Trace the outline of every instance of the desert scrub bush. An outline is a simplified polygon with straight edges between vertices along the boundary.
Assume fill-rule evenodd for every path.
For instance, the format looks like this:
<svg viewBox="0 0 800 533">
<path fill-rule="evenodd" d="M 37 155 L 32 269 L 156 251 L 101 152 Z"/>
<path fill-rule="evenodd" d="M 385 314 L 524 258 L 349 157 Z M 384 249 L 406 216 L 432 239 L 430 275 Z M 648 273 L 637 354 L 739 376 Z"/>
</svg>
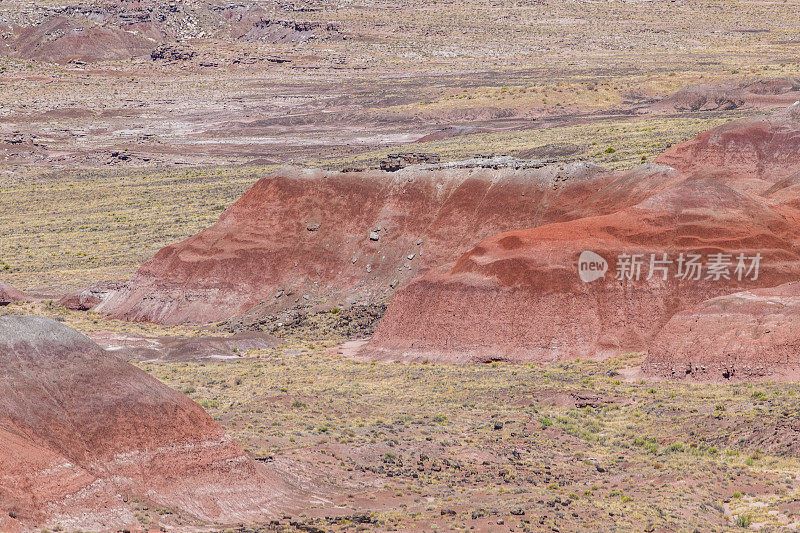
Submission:
<svg viewBox="0 0 800 533">
<path fill-rule="evenodd" d="M 659 447 L 657 443 L 653 442 L 649 442 L 644 445 L 644 447 L 645 451 L 653 455 L 658 455 L 659 453 Z"/>
<path fill-rule="evenodd" d="M 751 394 L 751 399 L 755 401 L 765 401 L 767 398 L 763 391 L 756 391 Z"/>
<path fill-rule="evenodd" d="M 752 517 L 748 514 L 744 514 L 738 516 L 735 521 L 735 525 L 742 528 L 749 528 L 752 522 Z"/>
<path fill-rule="evenodd" d="M 667 452 L 683 452 L 685 448 L 685 446 L 683 442 L 676 441 L 676 442 L 671 443 L 666 449 Z"/>
</svg>

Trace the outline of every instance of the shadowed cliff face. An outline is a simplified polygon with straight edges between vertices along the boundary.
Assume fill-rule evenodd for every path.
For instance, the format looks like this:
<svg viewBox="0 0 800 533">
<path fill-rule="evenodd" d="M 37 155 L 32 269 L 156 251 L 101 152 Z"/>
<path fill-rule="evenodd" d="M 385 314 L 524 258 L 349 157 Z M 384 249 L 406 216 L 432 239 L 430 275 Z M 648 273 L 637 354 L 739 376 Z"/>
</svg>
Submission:
<svg viewBox="0 0 800 533">
<path fill-rule="evenodd" d="M 226 523 L 260 519 L 275 514 L 279 506 L 289 501 L 287 486 L 252 461 L 197 404 L 134 367 L 101 350 L 96 344 L 68 327 L 46 318 L 13 316 L 0 318 L 0 442 L 4 451 L 0 456 L 0 507 L 11 512 L 0 519 L 2 530 L 31 527 L 50 521 L 64 525 L 103 530 L 134 522 L 133 511 L 125 503 L 130 496 L 179 511 L 196 519 Z"/>
</svg>

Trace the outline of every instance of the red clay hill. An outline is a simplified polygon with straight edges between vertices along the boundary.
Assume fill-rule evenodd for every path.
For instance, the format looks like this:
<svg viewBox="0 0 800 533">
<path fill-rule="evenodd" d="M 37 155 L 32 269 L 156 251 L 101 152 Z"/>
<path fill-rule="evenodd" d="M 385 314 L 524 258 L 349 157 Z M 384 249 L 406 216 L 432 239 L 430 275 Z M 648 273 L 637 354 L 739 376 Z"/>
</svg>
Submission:
<svg viewBox="0 0 800 533">
<path fill-rule="evenodd" d="M 735 121 L 703 133 L 691 140 L 673 147 L 654 160 L 687 173 L 723 171 L 732 177 L 762 178 L 773 181 L 789 177 L 800 170 L 800 101 L 785 109 L 771 115 L 754 117 Z"/>
<path fill-rule="evenodd" d="M 197 55 L 192 40 L 215 35 L 241 41 L 259 41 L 267 43 L 297 43 L 313 39 L 317 41 L 342 39 L 343 35 L 338 24 L 306 20 L 273 19 L 269 14 L 273 11 L 260 6 L 234 2 L 223 6 L 216 1 L 198 0 L 175 2 L 166 2 L 159 0 L 105 0 L 101 2 L 84 2 L 71 5 L 44 5 L 36 6 L 19 19 L 0 20 L 0 56 L 60 63 L 117 60 L 148 56 L 153 60 L 188 61 Z"/>
<path fill-rule="evenodd" d="M 22 301 L 26 299 L 26 295 L 20 291 L 0 281 L 0 306 L 7 305 L 18 301 Z"/>
<path fill-rule="evenodd" d="M 702 84 L 689 86 L 649 107 L 647 110 L 661 112 L 686 112 L 728 110 L 743 108 L 773 108 L 789 106 L 800 99 L 800 80 L 793 78 L 774 78 L 745 81 Z"/>
<path fill-rule="evenodd" d="M 642 370 L 647 374 L 664 378 L 709 381 L 740 380 L 797 380 L 800 374 L 800 283 L 794 282 L 775 287 L 741 292 L 716 298 L 703 302 L 692 309 L 675 314 L 651 344 Z"/>
<path fill-rule="evenodd" d="M 172 510 L 173 519 L 221 523 L 262 520 L 275 514 L 288 500 L 288 486 L 247 456 L 198 405 L 132 366 L 107 353 L 85 337 L 63 325 L 46 318 L 12 316 L 0 318 L 0 508 L 0 531 L 27 530 L 41 525 L 104 530 L 137 523 L 127 502 L 133 499 Z"/>
<path fill-rule="evenodd" d="M 53 16 L 41 24 L 31 27 L 4 27 L 0 25 L 4 38 L 0 38 L 0 56 L 7 55 L 14 57 L 61 63 L 72 61 L 97 61 L 119 59 L 148 55 L 158 42 L 132 29 L 126 30 L 116 27 L 89 22 L 87 19 L 79 20 L 62 16 Z"/>
<path fill-rule="evenodd" d="M 336 173 L 284 170 L 262 179 L 223 214 L 215 225 L 182 242 L 164 248 L 143 265 L 129 284 L 109 296 L 95 310 L 120 318 L 168 323 L 217 321 L 231 317 L 259 304 L 267 312 L 302 306 L 384 302 L 390 298 L 394 290 L 436 266 L 451 262 L 488 235 L 522 227 L 530 227 L 609 212 L 639 202 L 652 192 L 673 183 L 678 173 L 662 167 L 650 166 L 620 175 L 586 163 L 536 165 L 517 163 L 504 168 L 486 168 L 479 163 L 408 167 L 396 172 L 372 171 Z"/>
<path fill-rule="evenodd" d="M 773 286 L 800 279 L 797 246 L 800 235 L 794 191 L 800 166 L 800 106 L 795 105 L 771 116 L 735 122 L 703 134 L 667 152 L 657 160 L 675 166 L 685 173 L 684 181 L 669 190 L 656 193 L 639 204 L 607 215 L 501 234 L 486 239 L 451 266 L 442 267 L 415 281 L 396 295 L 364 353 L 387 359 L 426 359 L 450 361 L 523 360 L 553 360 L 577 357 L 601 357 L 608 354 L 643 350 L 672 315 L 708 299 L 747 289 Z M 583 251 L 594 251 L 609 262 L 606 276 L 586 284 L 578 275 L 578 260 Z M 703 270 L 698 281 L 679 276 L 681 255 L 699 254 Z M 632 279 L 621 254 L 642 254 L 641 280 Z M 665 280 L 662 268 L 648 280 L 652 254 L 655 260 L 671 259 Z M 759 257 L 759 276 L 736 276 L 740 253 L 744 275 Z M 717 256 L 714 272 L 726 271 L 720 278 L 708 268 Z"/>
<path fill-rule="evenodd" d="M 800 257 L 794 249 L 800 232 L 764 204 L 712 179 L 689 179 L 684 183 L 617 213 L 500 234 L 486 239 L 450 266 L 433 271 L 397 293 L 366 350 L 373 357 L 395 360 L 430 360 L 451 362 L 516 361 L 548 361 L 602 356 L 641 350 L 673 314 L 709 298 L 750 287 L 773 286 L 800 277 Z M 584 282 L 579 275 L 578 258 L 588 250 L 608 261 L 606 276 Z M 718 280 L 708 266 L 718 252 L 726 255 L 716 263 L 728 266 Z M 694 255 L 701 257 L 694 262 L 702 265 L 699 276 L 688 261 Z M 760 254 L 758 278 L 753 267 L 756 254 Z M 740 253 L 742 257 L 741 281 L 736 270 Z M 630 267 L 640 262 L 639 276 Z M 623 254 L 640 257 L 626 262 Z M 652 255 L 657 262 L 650 276 Z"/>
<path fill-rule="evenodd" d="M 773 114 L 729 123 L 670 149 L 656 161 L 673 166 L 646 166 L 622 174 L 581 163 L 548 165 L 468 165 L 458 163 L 410 166 L 397 172 L 362 172 L 282 171 L 261 180 L 222 215 L 215 225 L 183 242 L 165 248 L 141 268 L 133 280 L 101 303 L 97 310 L 122 318 L 171 323 L 225 319 L 255 306 L 267 312 L 301 306 L 353 304 L 393 299 L 364 355 L 399 360 L 485 361 L 489 360 L 544 361 L 644 350 L 672 316 L 709 299 L 747 290 L 772 287 L 800 279 L 800 201 L 800 103 Z M 578 258 L 589 250 L 607 261 L 605 276 L 587 283 L 578 276 Z M 624 261 L 640 261 L 638 280 Z"/>
</svg>

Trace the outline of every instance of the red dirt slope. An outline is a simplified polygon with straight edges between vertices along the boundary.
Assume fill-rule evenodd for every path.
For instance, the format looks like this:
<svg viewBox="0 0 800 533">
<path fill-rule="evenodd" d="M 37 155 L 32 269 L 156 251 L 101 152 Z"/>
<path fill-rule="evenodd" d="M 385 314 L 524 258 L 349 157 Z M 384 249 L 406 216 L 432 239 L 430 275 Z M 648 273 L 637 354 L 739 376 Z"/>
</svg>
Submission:
<svg viewBox="0 0 800 533">
<path fill-rule="evenodd" d="M 91 310 L 102 302 L 112 292 L 120 289 L 123 285 L 122 283 L 106 281 L 97 283 L 91 286 L 64 296 L 58 300 L 58 304 L 68 309 L 78 311 L 87 311 Z"/>
<path fill-rule="evenodd" d="M 493 235 L 462 256 L 454 266 L 435 270 L 397 293 L 364 352 L 365 356 L 396 360 L 431 360 L 449 362 L 465 362 L 497 360 L 536 361 L 597 357 L 629 351 L 640 351 L 674 313 L 712 297 L 751 287 L 772 286 L 799 278 L 800 266 L 795 246 L 799 231 L 760 200 L 745 195 L 714 179 L 690 179 L 685 183 L 614 214 Z M 648 281 L 650 253 L 677 259 L 681 252 L 702 254 L 706 263 L 710 253 L 763 255 L 758 279 L 707 280 L 705 269 L 700 281 L 676 279 L 677 264 L 672 265 L 665 281 L 660 271 Z M 580 254 L 588 249 L 609 260 L 607 276 L 587 284 L 579 279 L 577 263 Z M 616 281 L 617 258 L 620 253 L 646 254 L 641 279 Z"/>
<path fill-rule="evenodd" d="M 6 50 L 0 51 L 15 57 L 60 63 L 66 63 L 72 60 L 76 60 L 92 62 L 96 61 L 118 59 L 149 55 L 151 51 L 158 43 L 152 39 L 143 36 L 139 33 L 111 26 L 100 26 L 87 21 L 79 22 L 63 17 L 52 17 L 40 25 L 32 27 L 15 27 L 11 38 L 4 42 Z"/>
<path fill-rule="evenodd" d="M 0 306 L 7 305 L 14 302 L 21 301 L 25 300 L 26 296 L 25 294 L 2 282 L 0 282 Z"/>
<path fill-rule="evenodd" d="M 675 146 L 656 158 L 657 163 L 668 165 L 686 173 L 716 171 L 723 170 L 727 173 L 740 176 L 761 177 L 774 181 L 790 176 L 800 169 L 800 101 L 787 108 L 768 116 L 761 116 L 735 121 L 703 133 L 684 143 Z"/>
<path fill-rule="evenodd" d="M 741 292 L 716 298 L 703 302 L 694 308 L 674 315 L 652 342 L 643 369 L 645 373 L 663 378 L 711 381 L 734 380 L 796 380 L 800 374 L 800 283 L 796 282 L 769 288 Z"/>
<path fill-rule="evenodd" d="M 125 503 L 130 497 L 175 510 L 176 515 L 187 519 L 226 523 L 262 519 L 274 514 L 287 497 L 285 485 L 247 456 L 198 405 L 132 366 L 108 354 L 85 337 L 63 325 L 46 318 L 12 316 L 0 318 L 0 507 L 4 512 L 0 520 L 0 531 L 46 525 L 106 530 L 135 522 L 132 510 Z"/>
<path fill-rule="evenodd" d="M 650 111 L 665 112 L 710 111 L 746 108 L 767 108 L 784 107 L 792 104 L 800 99 L 800 80 L 789 78 L 782 78 L 734 83 L 701 84 L 689 86 L 649 107 Z"/>
<path fill-rule="evenodd" d="M 143 265 L 127 287 L 108 297 L 96 310 L 116 317 L 167 323 L 216 321 L 234 316 L 260 303 L 266 313 L 301 305 L 333 305 L 384 301 L 401 285 L 436 266 L 451 262 L 483 238 L 499 232 L 609 212 L 639 202 L 654 191 L 674 183 L 676 172 L 660 167 L 647 167 L 620 175 L 583 163 L 533 168 L 464 168 L 445 164 L 431 169 L 417 166 L 390 173 L 378 171 L 326 174 L 320 171 L 282 171 L 261 180 L 225 212 L 216 224 L 183 242 L 166 247 Z"/>
</svg>

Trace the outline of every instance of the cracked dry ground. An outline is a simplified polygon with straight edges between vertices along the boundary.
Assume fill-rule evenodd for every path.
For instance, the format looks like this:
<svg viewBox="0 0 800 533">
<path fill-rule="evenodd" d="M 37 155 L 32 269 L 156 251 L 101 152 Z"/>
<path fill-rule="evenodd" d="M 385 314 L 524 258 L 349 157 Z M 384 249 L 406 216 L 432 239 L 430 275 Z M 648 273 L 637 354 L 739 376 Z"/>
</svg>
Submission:
<svg viewBox="0 0 800 533">
<path fill-rule="evenodd" d="M 254 352 L 234 363 L 204 364 L 142 364 L 146 371 L 199 402 L 256 458 L 279 465 L 315 489 L 321 498 L 319 505 L 262 526 L 242 527 L 241 531 L 473 530 L 482 531 L 605 531 L 617 529 L 646 531 L 729 530 L 745 523 L 791 528 L 800 517 L 800 484 L 795 476 L 800 466 L 800 429 L 791 423 L 800 408 L 800 384 L 696 385 L 627 381 L 617 372 L 640 362 L 635 355 L 614 361 L 515 366 L 495 363 L 481 366 L 411 365 L 362 363 L 336 356 L 327 343 L 303 342 L 268 351 Z M 142 513 L 144 524 L 159 517 Z"/>
</svg>

